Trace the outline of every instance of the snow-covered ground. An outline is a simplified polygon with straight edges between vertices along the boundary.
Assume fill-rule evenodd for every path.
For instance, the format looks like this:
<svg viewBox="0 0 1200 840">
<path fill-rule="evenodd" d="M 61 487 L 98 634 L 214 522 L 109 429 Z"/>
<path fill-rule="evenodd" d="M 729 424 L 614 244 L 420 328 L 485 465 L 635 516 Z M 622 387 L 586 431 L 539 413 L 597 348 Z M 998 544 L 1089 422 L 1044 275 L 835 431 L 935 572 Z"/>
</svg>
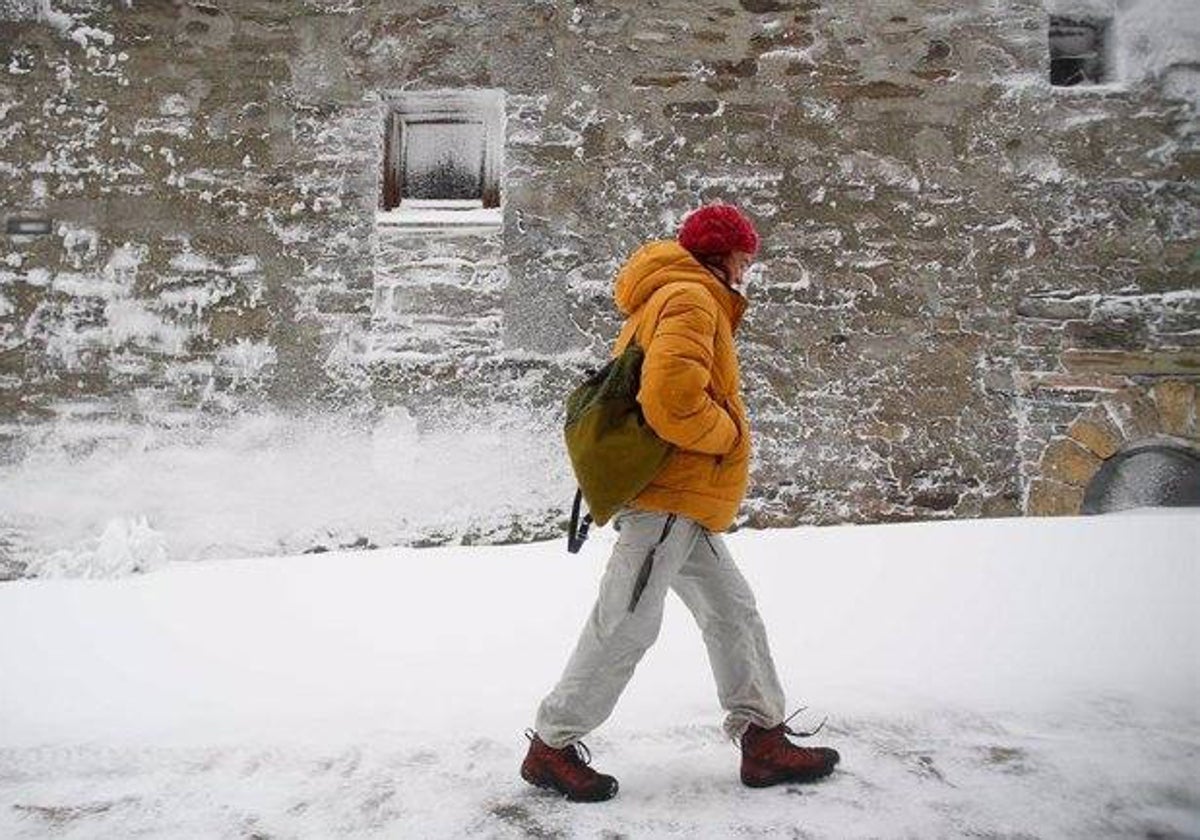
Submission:
<svg viewBox="0 0 1200 840">
<path fill-rule="evenodd" d="M 836 745 L 844 756 L 838 773 L 818 785 L 753 791 L 737 783 L 737 752 L 725 740 L 699 634 L 679 602 L 670 600 L 662 634 L 610 722 L 588 740 L 598 767 L 619 777 L 622 792 L 612 803 L 576 806 L 525 786 L 516 773 L 535 705 L 559 673 L 591 601 L 612 534 L 601 530 L 580 556 L 567 556 L 561 543 L 475 548 L 409 549 L 166 565 L 149 574 L 108 580 L 27 580 L 0 585 L 0 837 L 220 838 L 445 837 L 1199 837 L 1200 829 L 1200 511 L 1155 511 L 1086 519 L 982 521 L 737 533 L 729 542 L 756 591 L 791 700 L 812 706 L 801 724 L 830 718 L 816 742 Z"/>
</svg>

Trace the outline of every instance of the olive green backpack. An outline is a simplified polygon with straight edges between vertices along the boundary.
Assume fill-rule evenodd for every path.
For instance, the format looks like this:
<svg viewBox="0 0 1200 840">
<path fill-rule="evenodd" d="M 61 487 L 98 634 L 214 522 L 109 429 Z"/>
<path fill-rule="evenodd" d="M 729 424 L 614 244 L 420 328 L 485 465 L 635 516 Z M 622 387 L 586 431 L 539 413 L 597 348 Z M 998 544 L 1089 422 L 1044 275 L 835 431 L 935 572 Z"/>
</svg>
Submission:
<svg viewBox="0 0 1200 840">
<path fill-rule="evenodd" d="M 603 525 L 624 505 L 638 495 L 652 480 L 671 451 L 671 445 L 659 438 L 646 422 L 637 399 L 644 351 L 632 340 L 623 352 L 573 390 L 567 400 L 564 434 L 567 448 L 579 487 L 574 499 L 568 537 L 568 550 L 575 554 L 583 546 L 591 521 Z M 587 502 L 589 513 L 580 521 L 581 498 Z"/>
</svg>

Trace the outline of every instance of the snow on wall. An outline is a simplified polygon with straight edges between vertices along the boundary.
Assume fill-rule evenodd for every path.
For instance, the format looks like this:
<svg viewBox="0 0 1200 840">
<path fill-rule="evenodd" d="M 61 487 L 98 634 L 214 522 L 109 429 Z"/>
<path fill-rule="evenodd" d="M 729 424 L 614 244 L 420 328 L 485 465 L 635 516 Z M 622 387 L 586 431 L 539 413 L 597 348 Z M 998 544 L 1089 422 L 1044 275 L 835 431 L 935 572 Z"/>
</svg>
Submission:
<svg viewBox="0 0 1200 840">
<path fill-rule="evenodd" d="M 0 0 L 0 21 L 38 20 L 42 16 L 47 5 L 46 0 Z"/>
<path fill-rule="evenodd" d="M 1117 42 L 1119 72 L 1123 79 L 1138 80 L 1161 75 L 1176 65 L 1195 65 L 1200 63 L 1200 5 L 1190 0 L 1142 0 L 1123 5 L 1117 13 L 1115 37 Z"/>
<path fill-rule="evenodd" d="M 1186 0 L 1144 0 L 1119 16 L 1116 34 L 1120 51 L 1117 66 L 1122 78 L 1136 80 L 1150 77 L 1159 78 L 1166 95 L 1192 102 L 1195 108 L 1200 109 L 1200 4 Z"/>
</svg>

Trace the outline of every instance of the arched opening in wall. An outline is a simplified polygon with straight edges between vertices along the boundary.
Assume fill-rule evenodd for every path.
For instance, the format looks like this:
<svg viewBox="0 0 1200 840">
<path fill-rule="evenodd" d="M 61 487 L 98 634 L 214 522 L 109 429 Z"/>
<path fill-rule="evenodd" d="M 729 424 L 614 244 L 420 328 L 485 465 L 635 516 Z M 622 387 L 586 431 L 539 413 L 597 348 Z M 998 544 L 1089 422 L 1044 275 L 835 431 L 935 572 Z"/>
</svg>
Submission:
<svg viewBox="0 0 1200 840">
<path fill-rule="evenodd" d="M 1190 446 L 1162 440 L 1154 440 L 1128 447 L 1107 459 L 1086 487 L 1081 511 L 1086 514 L 1104 513 L 1143 507 L 1179 507 L 1200 506 L 1200 452 Z"/>
</svg>

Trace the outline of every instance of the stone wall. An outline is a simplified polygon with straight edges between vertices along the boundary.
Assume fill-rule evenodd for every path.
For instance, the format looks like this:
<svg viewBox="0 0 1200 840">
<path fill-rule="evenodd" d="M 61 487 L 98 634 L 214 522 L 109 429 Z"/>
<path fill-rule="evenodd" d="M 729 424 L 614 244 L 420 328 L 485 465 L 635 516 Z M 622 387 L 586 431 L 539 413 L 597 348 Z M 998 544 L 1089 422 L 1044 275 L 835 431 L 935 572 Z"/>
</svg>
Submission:
<svg viewBox="0 0 1200 840">
<path fill-rule="evenodd" d="M 1200 452 L 1200 405 L 1196 387 L 1200 382 L 1200 296 L 1196 289 L 1165 292 L 1096 294 L 1079 290 L 1030 295 L 1018 304 L 1019 363 L 1017 407 L 1020 426 L 1021 475 L 1027 491 L 1025 509 L 1032 514 L 1079 514 L 1086 488 L 1105 461 L 1127 448 L 1155 440 Z"/>
<path fill-rule="evenodd" d="M 1164 95 L 1162 78 L 1186 91 L 1187 65 L 1173 55 L 1167 73 L 1082 91 L 1048 86 L 1047 9 L 1039 2 L 760 0 L 655 3 L 591 2 L 384 3 L 361 0 L 68 2 L 0 5 L 0 210 L 54 220 L 52 235 L 0 239 L 0 439 L 8 464 L 28 456 L 48 427 L 86 421 L 87 432 L 70 437 L 84 451 L 99 429 L 118 439 L 139 428 L 202 424 L 265 406 L 290 412 L 371 416 L 383 406 L 405 405 L 427 426 L 461 410 L 502 406 L 540 417 L 551 441 L 564 387 L 604 354 L 618 324 L 609 285 L 619 263 L 643 240 L 671 235 L 684 212 L 705 200 L 734 200 L 756 216 L 764 237 L 763 272 L 739 340 L 758 445 L 746 521 L 758 525 L 1020 514 L 1044 446 L 1071 422 L 1061 396 L 1030 400 L 1030 373 L 1067 374 L 1114 346 L 1190 383 L 1196 379 L 1198 135 L 1194 103 Z M 387 96 L 399 90 L 503 89 L 506 114 L 501 229 L 485 235 L 408 235 L 376 226 Z M 1117 312 L 1114 322 L 1054 314 L 1086 298 L 1089 311 Z"/>
</svg>

